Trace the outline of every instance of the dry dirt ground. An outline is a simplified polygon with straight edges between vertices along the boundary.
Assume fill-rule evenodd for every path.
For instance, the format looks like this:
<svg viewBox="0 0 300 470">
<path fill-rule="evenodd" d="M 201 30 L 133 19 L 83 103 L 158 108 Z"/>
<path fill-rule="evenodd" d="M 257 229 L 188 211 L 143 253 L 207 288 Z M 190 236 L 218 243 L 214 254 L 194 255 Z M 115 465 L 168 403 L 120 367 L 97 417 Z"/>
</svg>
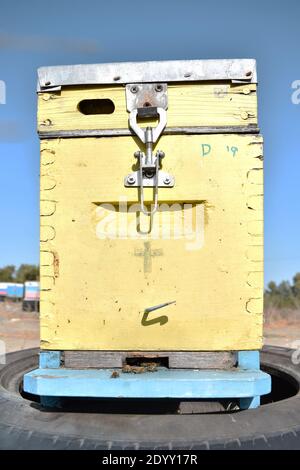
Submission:
<svg viewBox="0 0 300 470">
<path fill-rule="evenodd" d="M 10 352 L 22 349 L 26 349 L 39 346 L 39 317 L 37 312 L 26 312 L 22 311 L 22 304 L 19 302 L 0 302 L 0 340 L 5 343 L 6 352 Z"/>
<path fill-rule="evenodd" d="M 298 349 L 300 346 L 300 309 L 279 309 L 270 307 L 266 309 L 264 318 L 265 322 L 264 330 L 265 344 L 286 347 L 294 349 Z"/>
<path fill-rule="evenodd" d="M 21 303 L 15 302 L 0 302 L 0 338 L 5 344 L 6 352 L 9 352 L 22 349 L 26 349 L 39 346 L 39 314 L 36 312 L 23 312 Z M 300 312 L 294 314 L 273 312 L 269 313 L 266 316 L 267 320 L 264 328 L 265 344 L 286 347 L 295 348 L 300 346 Z M 299 341 L 298 345 L 295 343 Z"/>
</svg>

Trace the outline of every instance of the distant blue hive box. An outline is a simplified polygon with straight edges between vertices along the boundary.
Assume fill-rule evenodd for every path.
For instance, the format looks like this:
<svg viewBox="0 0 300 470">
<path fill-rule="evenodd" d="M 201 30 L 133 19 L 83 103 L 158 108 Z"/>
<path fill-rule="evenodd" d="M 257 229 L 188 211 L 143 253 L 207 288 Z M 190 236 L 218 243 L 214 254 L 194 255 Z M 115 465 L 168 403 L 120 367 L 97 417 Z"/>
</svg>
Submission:
<svg viewBox="0 0 300 470">
<path fill-rule="evenodd" d="M 0 284 L 0 297 L 6 297 L 7 295 L 7 293 L 8 283 L 2 282 Z"/>
<path fill-rule="evenodd" d="M 23 298 L 24 292 L 24 285 L 20 283 L 9 283 L 7 289 L 7 297 L 10 298 L 19 298 L 19 299 Z"/>
<path fill-rule="evenodd" d="M 27 302 L 34 301 L 39 301 L 40 295 L 40 289 L 39 282 L 35 281 L 27 281 L 26 283 L 25 281 L 25 286 L 24 301 L 29 301 Z"/>
</svg>

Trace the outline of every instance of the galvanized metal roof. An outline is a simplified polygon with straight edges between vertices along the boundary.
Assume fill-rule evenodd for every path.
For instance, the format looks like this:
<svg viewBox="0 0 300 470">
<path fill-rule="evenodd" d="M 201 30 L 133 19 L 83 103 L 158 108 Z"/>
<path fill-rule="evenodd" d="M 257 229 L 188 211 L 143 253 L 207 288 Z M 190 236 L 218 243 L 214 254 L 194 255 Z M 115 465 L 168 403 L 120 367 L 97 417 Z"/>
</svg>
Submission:
<svg viewBox="0 0 300 470">
<path fill-rule="evenodd" d="M 62 86 L 81 85 L 124 84 L 131 83 L 170 82 L 203 81 L 212 81 L 229 80 L 235 82 L 257 83 L 256 68 L 256 61 L 253 59 L 222 59 L 220 60 L 192 60 L 170 61 L 128 62 L 96 64 L 89 64 L 43 67 L 38 69 L 38 92 L 58 89 Z"/>
</svg>

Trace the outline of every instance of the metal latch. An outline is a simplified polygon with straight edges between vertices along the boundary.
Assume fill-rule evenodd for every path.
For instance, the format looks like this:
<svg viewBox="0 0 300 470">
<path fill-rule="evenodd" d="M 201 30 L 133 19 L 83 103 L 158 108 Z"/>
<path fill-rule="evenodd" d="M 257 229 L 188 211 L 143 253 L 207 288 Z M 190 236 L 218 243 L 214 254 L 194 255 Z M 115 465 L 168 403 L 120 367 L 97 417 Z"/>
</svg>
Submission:
<svg viewBox="0 0 300 470">
<path fill-rule="evenodd" d="M 165 172 L 161 171 L 161 160 L 165 156 L 163 151 L 157 150 L 154 156 L 153 145 L 157 142 L 167 123 L 167 84 L 132 84 L 126 86 L 126 93 L 127 109 L 130 113 L 129 118 L 129 126 L 136 135 L 145 146 L 145 152 L 137 151 L 133 154 L 138 160 L 139 167 L 138 171 L 133 172 L 127 175 L 124 180 L 125 187 L 140 187 L 141 211 L 147 215 L 152 215 L 158 210 L 158 187 L 173 187 L 175 182 L 173 176 Z M 148 211 L 144 202 L 144 187 L 154 187 L 154 206 L 152 210 Z M 158 123 L 156 127 L 151 127 L 141 128 L 137 123 L 138 118 L 158 118 Z"/>
</svg>

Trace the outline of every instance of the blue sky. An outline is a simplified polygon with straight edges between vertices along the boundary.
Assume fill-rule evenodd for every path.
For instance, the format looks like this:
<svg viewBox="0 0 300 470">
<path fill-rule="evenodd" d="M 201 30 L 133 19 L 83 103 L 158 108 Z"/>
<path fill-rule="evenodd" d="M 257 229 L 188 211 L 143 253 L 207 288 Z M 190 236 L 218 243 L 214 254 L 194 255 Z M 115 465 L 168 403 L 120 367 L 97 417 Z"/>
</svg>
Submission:
<svg viewBox="0 0 300 470">
<path fill-rule="evenodd" d="M 21 2 L 14 0 L 0 0 L 0 79 L 6 82 L 6 105 L 0 104 L 0 192 L 1 210 L 0 233 L 0 266 L 10 263 L 38 263 L 39 253 L 38 187 L 39 183 L 39 144 L 36 132 L 36 68 L 46 65 L 124 61 L 181 59 L 256 58 L 258 63 L 260 125 L 265 141 L 265 281 L 291 279 L 295 272 L 300 271 L 300 220 L 299 216 L 300 184 L 299 126 L 300 106 L 291 103 L 291 83 L 300 78 L 300 2 L 296 0 L 251 0 L 211 0 L 207 1 L 195 0 L 106 1 L 96 0 L 51 0 L 51 4 L 33 0 Z"/>
</svg>

